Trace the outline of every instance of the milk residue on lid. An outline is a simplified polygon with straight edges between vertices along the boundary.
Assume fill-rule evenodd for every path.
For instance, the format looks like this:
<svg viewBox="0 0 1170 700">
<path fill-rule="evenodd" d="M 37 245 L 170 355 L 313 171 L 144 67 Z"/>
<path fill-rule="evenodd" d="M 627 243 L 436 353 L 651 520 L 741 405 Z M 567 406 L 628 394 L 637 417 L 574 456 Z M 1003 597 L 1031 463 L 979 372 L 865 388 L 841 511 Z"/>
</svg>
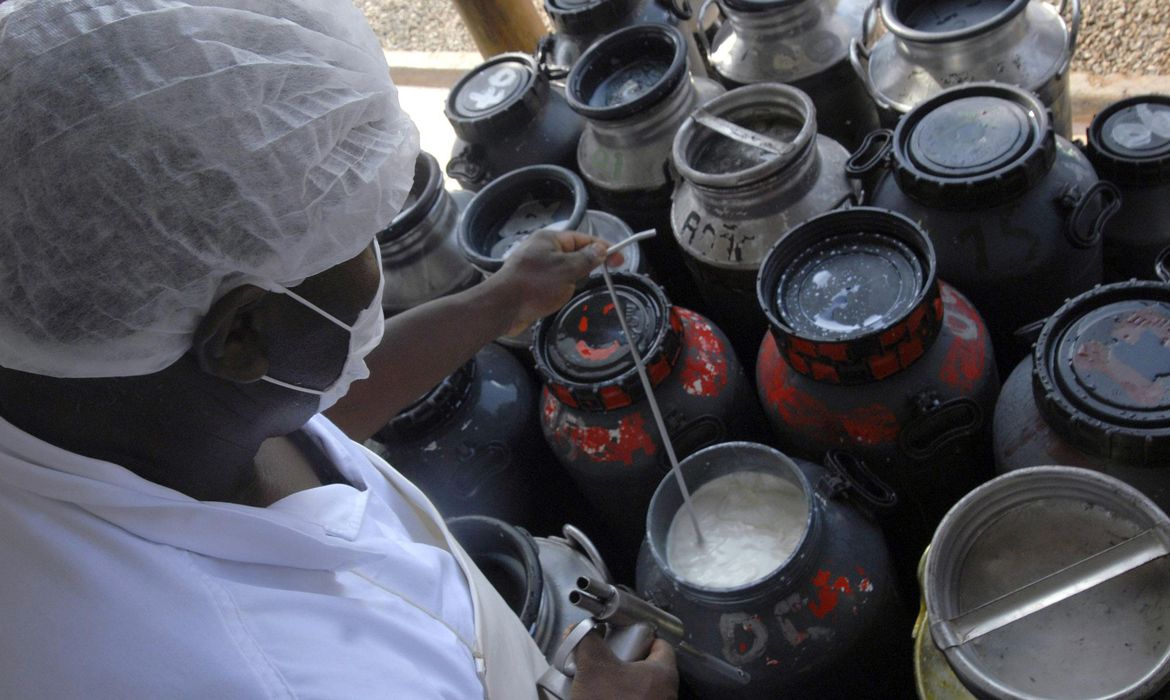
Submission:
<svg viewBox="0 0 1170 700">
<path fill-rule="evenodd" d="M 723 475 L 701 486 L 691 498 L 703 537 L 702 547 L 698 543 L 690 517 L 680 509 L 673 519 L 667 538 L 667 558 L 670 569 L 679 577 L 693 584 L 711 588 L 730 588 L 745 585 L 763 578 L 783 564 L 797 548 L 807 528 L 808 506 L 805 494 L 799 486 L 773 474 L 745 470 Z"/>
</svg>

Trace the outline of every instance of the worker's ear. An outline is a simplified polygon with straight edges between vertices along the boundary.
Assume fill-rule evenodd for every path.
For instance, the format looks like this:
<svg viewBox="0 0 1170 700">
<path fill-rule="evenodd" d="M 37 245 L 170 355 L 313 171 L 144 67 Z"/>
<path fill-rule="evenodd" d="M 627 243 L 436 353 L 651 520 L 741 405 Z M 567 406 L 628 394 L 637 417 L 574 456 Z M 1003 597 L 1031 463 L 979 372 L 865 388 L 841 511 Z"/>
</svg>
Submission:
<svg viewBox="0 0 1170 700">
<path fill-rule="evenodd" d="M 268 294 L 263 289 L 250 285 L 242 285 L 233 289 L 213 304 L 196 331 L 192 348 L 203 371 L 214 376 L 231 381 L 243 383 L 255 382 L 267 373 L 268 363 L 261 337 L 254 325 L 256 306 Z"/>
</svg>

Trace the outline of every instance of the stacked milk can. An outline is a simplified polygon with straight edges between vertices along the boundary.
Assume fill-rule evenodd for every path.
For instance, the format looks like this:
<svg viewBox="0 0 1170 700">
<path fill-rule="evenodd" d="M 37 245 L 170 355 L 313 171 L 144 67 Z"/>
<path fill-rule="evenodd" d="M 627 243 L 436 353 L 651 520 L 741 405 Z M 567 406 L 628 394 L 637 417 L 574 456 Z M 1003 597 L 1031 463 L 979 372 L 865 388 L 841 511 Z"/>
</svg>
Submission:
<svg viewBox="0 0 1170 700">
<path fill-rule="evenodd" d="M 1075 0 L 706 0 L 544 0 L 553 32 L 528 52 L 489 57 L 452 86 L 444 110 L 458 139 L 446 165 L 423 153 L 406 207 L 378 237 L 387 279 L 383 303 L 387 316 L 465 289 L 502 268 L 515 248 L 540 228 L 580 230 L 616 244 L 643 230 L 657 235 L 624 249 L 621 267 L 585 278 L 565 307 L 515 336 L 490 345 L 386 425 L 369 444 L 426 491 L 551 659 L 563 628 L 585 617 L 567 598 L 577 576 L 618 583 L 679 619 L 685 631 L 679 666 L 685 694 L 694 697 L 1139 698 L 1159 693 L 1170 675 L 1170 415 L 1170 95 L 1138 95 L 1103 108 L 1075 141 L 1068 74 L 1084 12 Z M 699 535 L 727 525 L 779 540 L 718 552 Z M 710 672 L 701 653 L 742 670 L 738 681 Z M 443 172 L 464 189 L 445 190 Z"/>
</svg>

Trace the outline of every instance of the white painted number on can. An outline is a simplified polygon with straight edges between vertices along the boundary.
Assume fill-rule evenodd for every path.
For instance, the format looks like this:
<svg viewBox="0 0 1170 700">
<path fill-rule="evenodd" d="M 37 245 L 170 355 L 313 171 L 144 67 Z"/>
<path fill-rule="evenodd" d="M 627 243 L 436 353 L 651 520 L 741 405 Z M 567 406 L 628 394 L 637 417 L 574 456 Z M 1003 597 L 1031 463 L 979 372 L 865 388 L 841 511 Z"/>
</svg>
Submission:
<svg viewBox="0 0 1170 700">
<path fill-rule="evenodd" d="M 472 102 L 476 110 L 482 111 L 498 105 L 510 94 L 510 88 L 516 84 L 519 79 L 519 71 L 508 67 L 504 67 L 497 70 L 487 77 L 489 88 L 481 91 L 474 91 L 468 94 L 467 98 Z"/>
</svg>

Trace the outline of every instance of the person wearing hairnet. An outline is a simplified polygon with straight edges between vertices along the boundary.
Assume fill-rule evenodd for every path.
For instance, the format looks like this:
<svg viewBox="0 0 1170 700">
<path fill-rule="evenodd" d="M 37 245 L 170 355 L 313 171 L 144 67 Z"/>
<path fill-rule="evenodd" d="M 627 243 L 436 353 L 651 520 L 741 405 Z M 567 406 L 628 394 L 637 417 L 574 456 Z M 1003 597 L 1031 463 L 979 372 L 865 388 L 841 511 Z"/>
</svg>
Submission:
<svg viewBox="0 0 1170 700">
<path fill-rule="evenodd" d="M 377 39 L 348 0 L 8 0 L 0 3 L 0 540 L 0 698 L 369 698 L 530 698 L 546 663 L 525 630 L 447 531 L 422 493 L 357 443 L 492 339 L 556 309 L 605 254 L 599 242 L 574 232 L 536 234 L 494 277 L 473 289 L 383 321 L 380 310 L 381 266 L 373 238 L 407 198 L 418 146 L 417 131 L 400 109 Z M 582 648 L 574 697 L 671 697 L 678 687 L 672 654 L 661 641 L 641 663 L 621 664 L 594 638 Z"/>
</svg>

